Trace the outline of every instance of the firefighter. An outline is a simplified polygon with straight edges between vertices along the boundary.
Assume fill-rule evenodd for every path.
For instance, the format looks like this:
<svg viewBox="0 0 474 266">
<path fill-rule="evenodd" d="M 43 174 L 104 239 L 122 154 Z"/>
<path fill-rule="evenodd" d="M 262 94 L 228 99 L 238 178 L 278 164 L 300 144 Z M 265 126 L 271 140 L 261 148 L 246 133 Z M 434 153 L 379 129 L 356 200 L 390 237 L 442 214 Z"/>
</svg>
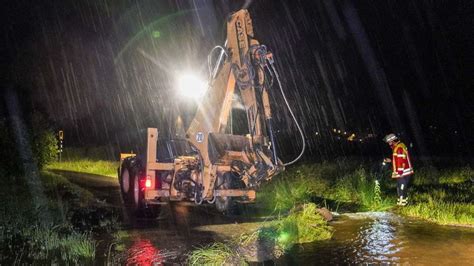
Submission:
<svg viewBox="0 0 474 266">
<path fill-rule="evenodd" d="M 412 166 L 406 145 L 399 140 L 395 134 L 390 134 L 385 136 L 383 140 L 391 147 L 392 151 L 392 159 L 388 158 L 384 159 L 384 163 L 388 163 L 392 162 L 393 171 L 391 177 L 397 179 L 397 192 L 398 194 L 397 205 L 404 206 L 408 204 L 408 198 L 407 191 L 409 182 L 414 172 Z"/>
</svg>

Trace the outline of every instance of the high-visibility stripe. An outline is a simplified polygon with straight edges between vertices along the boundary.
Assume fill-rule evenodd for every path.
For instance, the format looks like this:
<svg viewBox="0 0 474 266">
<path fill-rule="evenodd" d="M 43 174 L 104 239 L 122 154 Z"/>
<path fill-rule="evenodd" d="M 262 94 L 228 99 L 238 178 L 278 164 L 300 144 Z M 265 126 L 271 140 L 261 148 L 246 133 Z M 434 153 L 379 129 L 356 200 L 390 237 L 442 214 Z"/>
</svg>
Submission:
<svg viewBox="0 0 474 266">
<path fill-rule="evenodd" d="M 402 143 L 401 142 L 394 146 L 392 152 L 393 157 L 392 164 L 393 171 L 392 174 L 392 178 L 398 178 L 413 174 L 414 173 L 411 162 L 407 147 Z M 402 172 L 399 175 L 398 172 Z"/>
</svg>

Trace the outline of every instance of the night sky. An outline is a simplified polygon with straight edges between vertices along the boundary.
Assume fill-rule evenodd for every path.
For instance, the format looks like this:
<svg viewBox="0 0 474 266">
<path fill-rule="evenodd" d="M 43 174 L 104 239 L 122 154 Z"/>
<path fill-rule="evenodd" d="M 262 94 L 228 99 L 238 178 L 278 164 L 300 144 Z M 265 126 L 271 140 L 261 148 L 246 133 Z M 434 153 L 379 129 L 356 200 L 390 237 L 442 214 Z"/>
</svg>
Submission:
<svg viewBox="0 0 474 266">
<path fill-rule="evenodd" d="M 309 147 L 308 154 L 324 158 L 336 155 L 357 153 L 368 149 L 381 154 L 386 151 L 381 140 L 386 133 L 396 132 L 420 154 L 441 156 L 445 155 L 472 156 L 474 125 L 473 47 L 474 33 L 474 3 L 470 1 L 390 1 L 288 1 L 280 0 L 242 1 L 70 0 L 30 1 L 19 0 L 4 4 L 2 30 L 6 76 L 4 86 L 18 90 L 33 101 L 35 108 L 48 114 L 57 129 L 64 128 L 68 145 L 110 145 L 118 147 L 128 147 L 141 140 L 138 135 L 147 127 L 158 127 L 166 138 L 172 135 L 177 113 L 190 114 L 195 106 L 177 99 L 174 88 L 174 76 L 180 71 L 191 69 L 207 77 L 207 54 L 216 45 L 222 45 L 225 39 L 225 18 L 231 12 L 247 5 L 253 20 L 256 38 L 273 52 L 285 91 L 304 130 Z M 271 96 L 280 146 L 292 157 L 300 148 L 297 130 L 283 104 L 281 95 L 275 86 Z M 356 143 L 349 142 L 344 132 L 358 135 Z"/>
</svg>

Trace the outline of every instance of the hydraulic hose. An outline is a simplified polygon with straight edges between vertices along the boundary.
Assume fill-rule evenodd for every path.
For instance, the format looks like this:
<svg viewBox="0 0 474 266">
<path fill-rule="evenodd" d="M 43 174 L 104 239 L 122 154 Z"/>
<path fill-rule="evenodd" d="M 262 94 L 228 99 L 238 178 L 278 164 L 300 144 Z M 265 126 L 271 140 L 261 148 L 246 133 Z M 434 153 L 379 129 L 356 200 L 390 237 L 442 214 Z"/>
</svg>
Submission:
<svg viewBox="0 0 474 266">
<path fill-rule="evenodd" d="M 299 160 L 302 156 L 304 153 L 306 146 L 304 134 L 292 110 L 289 104 L 285 94 L 282 87 L 281 81 L 280 81 L 278 73 L 272 63 L 270 63 L 271 68 L 276 79 L 281 93 L 285 102 L 286 105 L 291 115 L 291 116 L 295 123 L 297 127 L 301 137 L 302 143 L 302 148 L 300 154 L 293 160 L 287 163 L 284 163 L 284 166 L 287 166 L 293 164 Z"/>
<path fill-rule="evenodd" d="M 226 52 L 225 48 L 227 45 L 227 39 L 224 44 L 224 46 L 215 46 L 208 55 L 208 64 L 210 79 L 211 80 L 215 78 L 220 65 L 224 57 L 225 56 L 223 55 L 228 56 Z M 212 56 L 214 52 L 216 49 L 220 49 L 219 57 L 218 58 L 215 65 L 214 64 L 214 68 L 212 68 L 211 63 Z"/>
</svg>

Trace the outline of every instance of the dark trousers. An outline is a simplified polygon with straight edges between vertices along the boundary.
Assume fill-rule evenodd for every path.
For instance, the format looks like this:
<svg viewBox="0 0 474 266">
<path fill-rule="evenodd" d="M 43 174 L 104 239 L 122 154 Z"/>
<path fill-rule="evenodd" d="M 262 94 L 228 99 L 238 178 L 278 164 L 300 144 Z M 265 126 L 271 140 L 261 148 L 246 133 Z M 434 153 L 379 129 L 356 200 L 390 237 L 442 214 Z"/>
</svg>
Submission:
<svg viewBox="0 0 474 266">
<path fill-rule="evenodd" d="M 410 175 L 398 178 L 397 179 L 397 189 L 398 197 L 402 196 L 403 198 L 407 198 L 407 195 L 408 187 L 411 177 L 411 175 Z"/>
</svg>

